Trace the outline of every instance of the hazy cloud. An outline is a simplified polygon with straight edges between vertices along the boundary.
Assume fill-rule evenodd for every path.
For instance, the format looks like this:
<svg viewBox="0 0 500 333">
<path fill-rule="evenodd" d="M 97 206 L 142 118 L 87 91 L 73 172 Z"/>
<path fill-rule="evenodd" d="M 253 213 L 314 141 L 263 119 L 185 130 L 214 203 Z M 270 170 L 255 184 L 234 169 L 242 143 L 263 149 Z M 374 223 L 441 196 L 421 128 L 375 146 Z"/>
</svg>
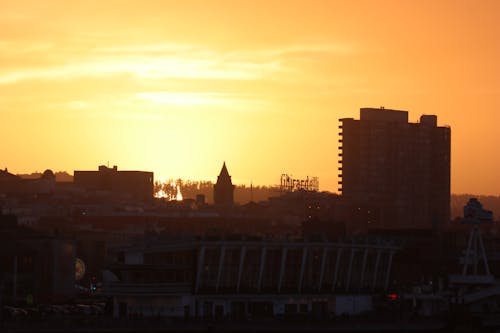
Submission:
<svg viewBox="0 0 500 333">
<path fill-rule="evenodd" d="M 21 55 L 36 58 L 45 57 L 50 58 L 57 57 L 59 63 L 46 66 L 31 66 L 24 68 L 16 68 L 16 66 L 6 66 L 0 70 L 0 84 L 7 84 L 27 80 L 70 80 L 85 77 L 106 77 L 123 74 L 132 75 L 140 79 L 160 79 L 175 78 L 233 80 L 250 80 L 273 79 L 278 75 L 299 70 L 288 63 L 285 65 L 285 60 L 312 52 L 328 54 L 347 54 L 355 50 L 347 45 L 304 45 L 260 50 L 233 52 L 224 52 L 200 46 L 186 44 L 164 43 L 155 44 L 99 47 L 83 52 L 80 48 L 73 50 L 69 47 L 58 49 L 57 54 L 53 55 L 57 48 L 52 44 L 44 42 L 14 46 L 7 42 L 1 42 L 0 47 L 3 57 Z"/>
</svg>

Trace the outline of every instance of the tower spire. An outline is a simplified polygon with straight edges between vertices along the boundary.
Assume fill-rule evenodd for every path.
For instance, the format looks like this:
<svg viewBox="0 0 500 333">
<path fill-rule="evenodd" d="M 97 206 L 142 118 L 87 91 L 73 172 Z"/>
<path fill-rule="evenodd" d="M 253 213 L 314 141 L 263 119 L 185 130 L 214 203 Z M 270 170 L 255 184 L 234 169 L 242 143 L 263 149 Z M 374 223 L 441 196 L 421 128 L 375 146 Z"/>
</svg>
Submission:
<svg viewBox="0 0 500 333">
<path fill-rule="evenodd" d="M 224 160 L 222 168 L 220 172 L 219 177 L 225 177 L 223 178 L 230 177 L 229 173 L 227 169 L 225 161 Z"/>
<path fill-rule="evenodd" d="M 234 202 L 233 196 L 234 194 L 234 185 L 232 184 L 231 177 L 229 174 L 225 161 L 224 162 L 216 183 L 214 186 L 214 201 L 216 205 L 225 205 L 232 206 Z"/>
</svg>

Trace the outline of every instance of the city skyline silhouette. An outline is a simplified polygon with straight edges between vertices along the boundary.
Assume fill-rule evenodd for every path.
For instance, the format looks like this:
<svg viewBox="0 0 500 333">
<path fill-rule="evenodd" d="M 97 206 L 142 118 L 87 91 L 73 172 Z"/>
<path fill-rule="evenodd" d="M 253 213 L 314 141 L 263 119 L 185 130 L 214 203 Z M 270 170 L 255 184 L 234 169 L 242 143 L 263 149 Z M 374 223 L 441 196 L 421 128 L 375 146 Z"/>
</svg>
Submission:
<svg viewBox="0 0 500 333">
<path fill-rule="evenodd" d="M 500 162 L 498 128 L 500 104 L 500 1 L 302 0 L 99 0 L 0 0 L 0 332 L 93 332 L 324 332 L 328 331 L 435 332 L 500 331 Z"/>
<path fill-rule="evenodd" d="M 282 173 L 289 172 L 300 177 L 319 176 L 322 190 L 335 191 L 337 186 L 337 164 L 338 118 L 355 117 L 361 107 L 384 107 L 410 111 L 410 121 L 414 122 L 423 114 L 436 114 L 441 124 L 453 128 L 451 159 L 451 193 L 476 193 L 498 195 L 500 159 L 495 152 L 499 141 L 494 134 L 500 101 L 498 94 L 500 47 L 496 41 L 500 31 L 495 15 L 500 9 L 497 1 L 483 1 L 479 4 L 449 1 L 412 3 L 363 1 L 358 4 L 327 1 L 282 3 L 278 1 L 247 3 L 216 1 L 202 5 L 188 1 L 103 2 L 23 1 L 1 1 L 0 84 L 2 121 L 0 127 L 4 144 L 0 149 L 1 165 L 16 173 L 27 173 L 48 168 L 55 170 L 91 169 L 108 161 L 125 169 L 154 171 L 158 178 L 214 179 L 219 161 L 230 160 L 237 184 L 274 184 Z"/>
</svg>

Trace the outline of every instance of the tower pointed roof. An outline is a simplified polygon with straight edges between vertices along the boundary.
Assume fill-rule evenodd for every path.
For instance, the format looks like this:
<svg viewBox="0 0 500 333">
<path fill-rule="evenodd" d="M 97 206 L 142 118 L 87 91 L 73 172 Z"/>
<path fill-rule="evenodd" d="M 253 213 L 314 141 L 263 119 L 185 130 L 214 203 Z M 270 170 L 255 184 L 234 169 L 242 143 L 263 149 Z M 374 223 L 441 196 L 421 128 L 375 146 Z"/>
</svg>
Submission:
<svg viewBox="0 0 500 333">
<path fill-rule="evenodd" d="M 221 171 L 219 175 L 219 177 L 230 177 L 230 176 L 227 169 L 225 162 L 224 160 L 223 165 Z"/>
<path fill-rule="evenodd" d="M 214 204 L 219 205 L 230 207 L 234 204 L 234 191 L 235 187 L 232 183 L 226 164 L 224 162 L 216 183 L 214 185 Z"/>
<path fill-rule="evenodd" d="M 219 175 L 217 179 L 217 183 L 222 184 L 222 183 L 227 184 L 232 184 L 231 180 L 231 176 L 230 176 L 226 166 L 225 162 L 224 162 L 221 170 Z"/>
</svg>

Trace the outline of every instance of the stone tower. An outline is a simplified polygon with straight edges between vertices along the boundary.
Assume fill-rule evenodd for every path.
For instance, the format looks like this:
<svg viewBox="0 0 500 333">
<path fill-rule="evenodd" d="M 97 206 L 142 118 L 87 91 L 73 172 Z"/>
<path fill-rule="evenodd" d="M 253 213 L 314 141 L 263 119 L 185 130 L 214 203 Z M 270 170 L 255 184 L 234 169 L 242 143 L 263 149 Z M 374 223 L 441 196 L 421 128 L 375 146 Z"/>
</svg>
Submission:
<svg viewBox="0 0 500 333">
<path fill-rule="evenodd" d="M 232 184 L 231 177 L 228 172 L 225 162 L 224 162 L 216 183 L 214 186 L 214 201 L 215 205 L 222 206 L 232 206 L 234 203 L 234 190 L 235 186 Z"/>
</svg>

